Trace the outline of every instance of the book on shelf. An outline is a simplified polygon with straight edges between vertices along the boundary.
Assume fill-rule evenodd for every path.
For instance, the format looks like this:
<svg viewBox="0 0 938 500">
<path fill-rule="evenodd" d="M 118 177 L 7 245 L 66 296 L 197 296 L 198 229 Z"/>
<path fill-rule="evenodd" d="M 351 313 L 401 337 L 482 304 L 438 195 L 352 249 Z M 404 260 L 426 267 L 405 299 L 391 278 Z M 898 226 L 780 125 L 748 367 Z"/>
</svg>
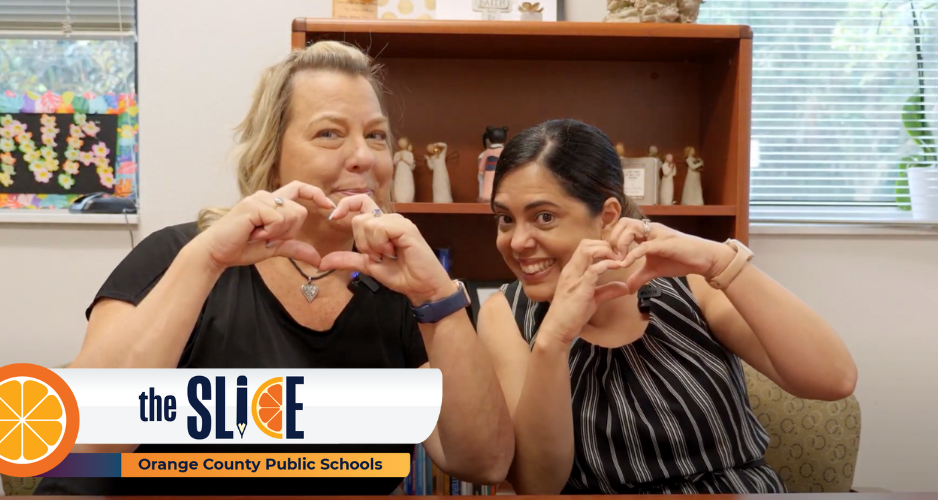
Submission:
<svg viewBox="0 0 938 500">
<path fill-rule="evenodd" d="M 445 496 L 496 495 L 497 485 L 486 485 L 476 484 L 460 480 L 440 470 L 432 461 L 422 444 L 417 444 L 411 462 L 410 474 L 403 480 L 401 489 L 404 495 L 423 496 L 428 495 Z"/>
</svg>

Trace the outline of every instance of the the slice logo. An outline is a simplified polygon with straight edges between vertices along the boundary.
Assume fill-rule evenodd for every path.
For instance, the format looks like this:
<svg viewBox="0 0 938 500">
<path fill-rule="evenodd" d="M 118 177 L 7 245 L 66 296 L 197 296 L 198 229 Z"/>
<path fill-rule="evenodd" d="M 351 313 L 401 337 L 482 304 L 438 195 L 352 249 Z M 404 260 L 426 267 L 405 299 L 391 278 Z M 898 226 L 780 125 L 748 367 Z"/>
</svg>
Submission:
<svg viewBox="0 0 938 500">
<path fill-rule="evenodd" d="M 47 472 L 63 461 L 74 445 L 78 434 L 79 414 L 77 402 L 69 387 L 59 376 L 47 368 L 30 364 L 12 364 L 0 368 L 0 473 L 17 477 L 31 477 Z"/>
<path fill-rule="evenodd" d="M 242 439 L 248 429 L 249 414 L 258 429 L 266 435 L 275 439 L 304 439 L 304 431 L 296 429 L 297 413 L 303 410 L 303 404 L 296 401 L 297 386 L 302 385 L 305 377 L 299 376 L 275 377 L 262 383 L 255 391 L 249 405 L 248 377 L 240 374 L 236 379 L 236 398 L 234 427 Z M 225 388 L 226 376 L 214 376 L 214 400 L 215 410 L 214 417 L 206 406 L 205 401 L 211 401 L 212 382 L 209 378 L 201 375 L 193 377 L 189 380 L 187 391 L 190 404 L 197 415 L 187 416 L 187 428 L 191 439 L 202 440 L 211 436 L 214 422 L 215 439 L 234 439 L 236 434 L 232 429 L 229 413 L 226 417 Z M 140 393 L 141 403 L 143 406 L 146 393 Z M 175 397 L 168 396 L 161 399 L 165 402 L 169 397 L 174 403 Z M 141 418 L 144 422 L 144 409 L 141 405 Z"/>
</svg>

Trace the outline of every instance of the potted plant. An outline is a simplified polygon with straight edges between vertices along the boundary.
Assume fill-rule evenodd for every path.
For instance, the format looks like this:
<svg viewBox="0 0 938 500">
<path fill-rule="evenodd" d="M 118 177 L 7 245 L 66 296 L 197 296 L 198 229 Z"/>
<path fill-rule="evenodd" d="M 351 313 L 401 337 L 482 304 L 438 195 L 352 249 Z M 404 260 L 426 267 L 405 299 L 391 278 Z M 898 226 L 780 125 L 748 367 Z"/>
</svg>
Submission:
<svg viewBox="0 0 938 500">
<path fill-rule="evenodd" d="M 916 152 L 900 159 L 896 191 L 899 207 L 904 210 L 912 210 L 913 218 L 923 220 L 938 220 L 938 150 L 933 132 L 929 127 L 926 114 L 924 63 L 922 52 L 922 42 L 920 20 L 920 15 L 914 1 L 911 1 L 910 8 L 912 19 L 917 70 L 917 91 L 907 99 L 902 111 L 902 122 L 904 130 L 916 144 Z M 926 10 L 936 4 L 932 4 L 921 10 Z"/>
</svg>

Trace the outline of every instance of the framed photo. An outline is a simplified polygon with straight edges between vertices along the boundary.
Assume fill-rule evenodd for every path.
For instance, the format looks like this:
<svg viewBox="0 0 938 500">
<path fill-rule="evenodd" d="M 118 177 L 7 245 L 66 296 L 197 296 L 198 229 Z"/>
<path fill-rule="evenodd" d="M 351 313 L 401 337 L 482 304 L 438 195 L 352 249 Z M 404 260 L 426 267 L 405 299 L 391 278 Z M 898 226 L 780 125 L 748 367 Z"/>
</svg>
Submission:
<svg viewBox="0 0 938 500">
<path fill-rule="evenodd" d="M 333 0 L 333 6 L 332 17 L 339 19 L 376 19 L 378 16 L 378 0 Z"/>
<path fill-rule="evenodd" d="M 537 13 L 538 20 L 545 21 L 561 21 L 559 0 L 436 0 L 436 18 L 443 20 L 484 20 L 489 19 L 485 11 L 493 12 L 496 20 L 507 20 L 520 21 L 527 15 L 522 12 L 522 8 L 531 9 L 535 3 L 539 5 L 533 8 Z M 527 13 L 528 17 L 535 12 Z M 524 6 L 525 2 L 529 6 Z"/>
</svg>

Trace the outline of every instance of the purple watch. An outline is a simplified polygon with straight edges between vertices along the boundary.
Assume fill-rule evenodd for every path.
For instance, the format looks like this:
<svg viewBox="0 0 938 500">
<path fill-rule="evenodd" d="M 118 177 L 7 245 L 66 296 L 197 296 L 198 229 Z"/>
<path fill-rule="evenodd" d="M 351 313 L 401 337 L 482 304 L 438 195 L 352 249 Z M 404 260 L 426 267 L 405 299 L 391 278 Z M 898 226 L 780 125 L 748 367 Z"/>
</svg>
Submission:
<svg viewBox="0 0 938 500">
<path fill-rule="evenodd" d="M 469 306 L 471 302 L 468 292 L 462 282 L 458 280 L 454 280 L 458 288 L 456 292 L 448 297 L 412 308 L 416 318 L 419 323 L 435 323 L 456 312 Z"/>
</svg>

